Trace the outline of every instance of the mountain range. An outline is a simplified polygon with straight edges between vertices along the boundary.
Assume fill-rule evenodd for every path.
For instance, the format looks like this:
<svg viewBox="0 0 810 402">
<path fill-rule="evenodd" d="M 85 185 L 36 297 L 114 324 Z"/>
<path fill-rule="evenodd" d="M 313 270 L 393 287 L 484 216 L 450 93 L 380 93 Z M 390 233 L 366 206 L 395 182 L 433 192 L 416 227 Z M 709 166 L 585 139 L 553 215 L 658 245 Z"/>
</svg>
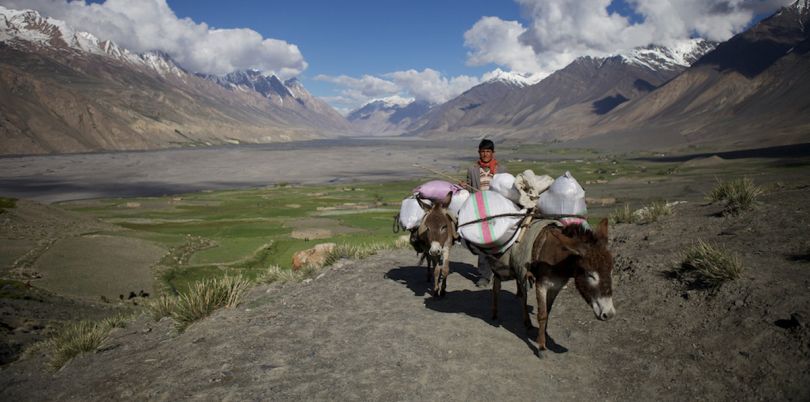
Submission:
<svg viewBox="0 0 810 402">
<path fill-rule="evenodd" d="M 396 96 L 373 100 L 343 117 L 325 102 L 311 95 L 296 78 L 286 80 L 254 70 L 237 71 L 220 76 L 189 72 L 162 52 L 135 53 L 31 10 L 19 11 L 0 7 L 0 154 L 57 153 L 302 140 L 352 135 L 406 135 L 433 138 L 489 138 L 518 142 L 568 142 L 620 148 L 659 148 L 706 144 L 729 148 L 797 143 L 810 141 L 810 98 L 808 94 L 810 0 L 799 0 L 722 44 L 694 38 L 667 46 L 650 46 L 608 57 L 582 57 L 541 80 L 497 69 L 485 82 L 444 103 L 436 104 Z"/>
<path fill-rule="evenodd" d="M 257 143 L 322 138 L 345 133 L 350 127 L 347 121 L 324 102 L 310 95 L 296 79 L 281 82 L 276 76 L 265 76 L 255 71 L 234 72 L 223 77 L 203 76 L 190 73 L 179 66 L 167 55 L 159 52 L 136 54 L 85 32 L 75 31 L 61 21 L 44 17 L 32 10 L 18 11 L 0 7 L 0 136 L 3 144 L 2 154 L 16 154 L 144 149 L 236 143 Z"/>
</svg>

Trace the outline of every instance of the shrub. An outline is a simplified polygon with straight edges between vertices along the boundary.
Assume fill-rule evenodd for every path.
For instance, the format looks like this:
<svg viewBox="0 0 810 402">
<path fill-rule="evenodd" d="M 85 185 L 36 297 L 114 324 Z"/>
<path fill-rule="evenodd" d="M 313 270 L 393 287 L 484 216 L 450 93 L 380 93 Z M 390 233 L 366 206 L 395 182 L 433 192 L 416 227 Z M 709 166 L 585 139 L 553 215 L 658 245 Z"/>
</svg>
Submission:
<svg viewBox="0 0 810 402">
<path fill-rule="evenodd" d="M 59 369 L 70 360 L 79 354 L 96 350 L 101 344 L 109 333 L 112 328 L 120 327 L 124 327 L 129 317 L 122 315 L 118 315 L 99 321 L 81 321 L 69 324 L 65 326 L 58 331 L 44 343 L 44 347 L 51 350 L 51 358 L 49 365 L 54 369 Z"/>
<path fill-rule="evenodd" d="M 240 301 L 242 296 L 251 283 L 240 276 L 232 277 L 227 276 L 220 279 L 206 279 L 195 283 L 189 287 L 187 291 L 178 296 L 170 315 L 175 320 L 177 329 L 182 332 L 188 325 L 209 315 L 214 311 L 223 307 L 235 307 Z"/>
<path fill-rule="evenodd" d="M 629 204 L 624 204 L 624 208 L 619 208 L 610 213 L 609 220 L 611 224 L 632 223 L 635 221 L 634 218 L 633 213 L 630 208 Z"/>
<path fill-rule="evenodd" d="M 638 210 L 633 213 L 636 223 L 650 223 L 658 221 L 664 216 L 668 216 L 672 214 L 672 205 L 663 201 L 655 201 Z"/>
<path fill-rule="evenodd" d="M 681 272 L 690 283 L 694 285 L 706 287 L 717 287 L 727 281 L 734 280 L 740 278 L 743 271 L 743 267 L 740 258 L 721 247 L 712 245 L 700 240 L 695 245 L 690 248 L 683 254 L 683 258 L 681 264 Z"/>
<path fill-rule="evenodd" d="M 757 198 L 763 194 L 763 190 L 754 184 L 753 181 L 747 178 L 743 178 L 722 182 L 718 182 L 717 186 L 705 197 L 711 202 L 724 202 L 723 214 L 730 215 L 736 215 L 743 211 L 752 209 L 757 204 Z"/>
<path fill-rule="evenodd" d="M 150 312 L 154 320 L 157 321 L 164 317 L 171 317 L 176 304 L 176 297 L 172 297 L 163 295 L 158 298 L 152 299 L 145 305 Z"/>
<path fill-rule="evenodd" d="M 16 206 L 16 201 L 18 201 L 14 198 L 4 197 L 0 197 L 0 214 L 2 214 L 7 209 L 15 208 Z"/>
<path fill-rule="evenodd" d="M 294 282 L 300 280 L 301 278 L 299 274 L 291 269 L 285 269 L 275 265 L 271 265 L 255 279 L 260 283 L 269 283 L 280 282 L 278 283 Z"/>
</svg>

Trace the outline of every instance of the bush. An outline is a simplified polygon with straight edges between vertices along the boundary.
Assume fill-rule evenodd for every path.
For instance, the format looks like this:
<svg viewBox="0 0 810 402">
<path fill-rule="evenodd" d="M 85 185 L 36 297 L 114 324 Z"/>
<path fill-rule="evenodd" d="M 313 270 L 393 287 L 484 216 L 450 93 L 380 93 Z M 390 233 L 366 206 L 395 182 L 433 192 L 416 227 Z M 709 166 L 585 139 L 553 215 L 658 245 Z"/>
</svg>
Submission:
<svg viewBox="0 0 810 402">
<path fill-rule="evenodd" d="M 59 369 L 70 360 L 80 354 L 96 350 L 101 344 L 109 333 L 112 328 L 120 327 L 124 327 L 128 317 L 122 315 L 118 315 L 99 321 L 82 321 L 68 324 L 55 333 L 54 335 L 45 342 L 44 347 L 51 350 L 51 358 L 49 365 L 54 369 Z"/>
<path fill-rule="evenodd" d="M 176 304 L 176 297 L 172 297 L 163 295 L 158 298 L 150 300 L 146 305 L 147 309 L 151 312 L 152 318 L 156 321 L 158 321 L 164 317 L 171 317 Z"/>
<path fill-rule="evenodd" d="M 717 287 L 726 282 L 740 278 L 743 272 L 743 267 L 739 257 L 720 247 L 712 245 L 701 240 L 698 240 L 697 244 L 688 249 L 684 254 L 681 264 L 681 272 L 687 280 L 689 282 L 694 285 L 704 287 Z"/>
<path fill-rule="evenodd" d="M 624 208 L 615 209 L 609 216 L 609 220 L 612 225 L 616 224 L 625 223 L 634 223 L 634 218 L 633 213 L 630 208 L 629 204 L 624 204 Z"/>
<path fill-rule="evenodd" d="M 277 282 L 281 283 L 294 282 L 301 280 L 301 275 L 291 269 L 285 269 L 273 264 L 257 277 L 257 282 L 262 283 L 273 283 Z"/>
<path fill-rule="evenodd" d="M 15 208 L 16 206 L 16 201 L 18 201 L 14 198 L 4 197 L 0 197 L 0 214 L 2 214 L 7 209 Z"/>
<path fill-rule="evenodd" d="M 239 302 L 243 294 L 250 287 L 250 282 L 240 276 L 232 277 L 227 276 L 220 279 L 208 279 L 197 282 L 190 286 L 187 291 L 178 296 L 171 311 L 171 316 L 175 320 L 177 329 L 182 332 L 188 325 L 209 315 L 214 311 L 223 307 L 235 307 Z"/>
<path fill-rule="evenodd" d="M 672 214 L 672 205 L 663 201 L 655 201 L 633 213 L 634 217 L 636 223 L 649 223 L 656 222 L 665 216 L 668 216 Z"/>
<path fill-rule="evenodd" d="M 661 201 L 655 201 L 635 211 L 631 211 L 630 206 L 626 203 L 623 208 L 617 209 L 610 213 L 609 219 L 612 224 L 625 223 L 635 223 L 640 224 L 656 222 L 661 218 L 672 214 L 672 204 Z"/>
<path fill-rule="evenodd" d="M 743 211 L 749 210 L 754 208 L 757 202 L 757 198 L 763 194 L 763 190 L 754 184 L 753 181 L 747 178 L 743 178 L 722 182 L 718 182 L 717 186 L 705 197 L 711 202 L 724 202 L 723 215 L 736 215 Z"/>
</svg>

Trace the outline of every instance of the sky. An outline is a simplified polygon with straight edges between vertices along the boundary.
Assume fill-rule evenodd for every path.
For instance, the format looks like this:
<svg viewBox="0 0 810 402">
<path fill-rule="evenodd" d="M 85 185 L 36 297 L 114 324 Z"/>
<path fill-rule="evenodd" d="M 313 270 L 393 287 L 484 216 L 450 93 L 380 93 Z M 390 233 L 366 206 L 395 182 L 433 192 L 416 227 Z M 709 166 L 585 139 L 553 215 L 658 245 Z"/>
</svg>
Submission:
<svg viewBox="0 0 810 402">
<path fill-rule="evenodd" d="M 0 0 L 0 4 L 9 8 L 31 8 L 49 17 L 65 20 L 77 30 L 89 32 L 134 51 L 163 50 L 187 70 L 221 75 L 239 69 L 253 68 L 288 79 L 296 76 L 313 95 L 323 98 L 343 114 L 375 99 L 390 98 L 423 100 L 434 103 L 443 102 L 490 78 L 496 69 L 513 72 L 539 80 L 583 55 L 600 57 L 651 44 L 673 45 L 696 36 L 722 42 L 794 0 L 358 0 L 307 0 L 285 1 L 233 0 L 228 2 L 203 0 Z"/>
</svg>

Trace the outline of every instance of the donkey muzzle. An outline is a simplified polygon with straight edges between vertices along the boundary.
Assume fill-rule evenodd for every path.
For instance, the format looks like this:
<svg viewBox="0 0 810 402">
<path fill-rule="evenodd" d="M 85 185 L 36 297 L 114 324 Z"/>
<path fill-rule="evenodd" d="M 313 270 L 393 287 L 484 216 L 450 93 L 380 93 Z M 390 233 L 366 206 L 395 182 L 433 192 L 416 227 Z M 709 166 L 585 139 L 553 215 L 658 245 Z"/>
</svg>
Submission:
<svg viewBox="0 0 810 402">
<path fill-rule="evenodd" d="M 613 304 L 612 297 L 600 297 L 592 302 L 592 307 L 597 319 L 604 321 L 609 320 L 615 316 L 616 312 Z"/>
</svg>

